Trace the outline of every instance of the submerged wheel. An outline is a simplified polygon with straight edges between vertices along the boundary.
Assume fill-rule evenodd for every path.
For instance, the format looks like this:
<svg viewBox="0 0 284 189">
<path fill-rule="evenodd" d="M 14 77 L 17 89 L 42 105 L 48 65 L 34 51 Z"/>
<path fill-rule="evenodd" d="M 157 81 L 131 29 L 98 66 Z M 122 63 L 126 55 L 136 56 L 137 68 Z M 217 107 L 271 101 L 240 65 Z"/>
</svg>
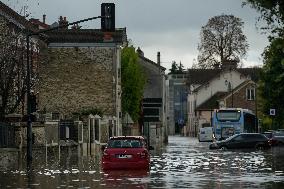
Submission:
<svg viewBox="0 0 284 189">
<path fill-rule="evenodd" d="M 221 146 L 220 149 L 225 151 L 225 150 L 229 149 L 225 146 Z"/>
</svg>

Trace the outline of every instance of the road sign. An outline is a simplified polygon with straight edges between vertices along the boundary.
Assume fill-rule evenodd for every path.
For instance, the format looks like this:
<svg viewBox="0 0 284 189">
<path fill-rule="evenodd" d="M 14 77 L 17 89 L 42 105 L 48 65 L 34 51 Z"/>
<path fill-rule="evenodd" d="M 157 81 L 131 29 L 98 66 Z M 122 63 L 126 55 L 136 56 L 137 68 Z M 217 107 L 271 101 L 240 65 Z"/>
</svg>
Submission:
<svg viewBox="0 0 284 189">
<path fill-rule="evenodd" d="M 275 116 L 276 112 L 275 109 L 270 109 L 270 115 Z"/>
</svg>

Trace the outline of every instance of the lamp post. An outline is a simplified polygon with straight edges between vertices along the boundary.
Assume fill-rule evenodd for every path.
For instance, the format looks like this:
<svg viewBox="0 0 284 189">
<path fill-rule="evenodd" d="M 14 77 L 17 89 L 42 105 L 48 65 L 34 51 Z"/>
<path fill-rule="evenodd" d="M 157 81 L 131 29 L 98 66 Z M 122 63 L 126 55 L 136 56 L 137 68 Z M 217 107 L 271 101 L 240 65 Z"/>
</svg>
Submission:
<svg viewBox="0 0 284 189">
<path fill-rule="evenodd" d="M 27 159 L 28 165 L 32 160 L 32 131 L 31 106 L 31 86 L 30 77 L 31 73 L 30 72 L 31 68 L 29 56 L 30 50 L 29 51 L 30 45 L 29 46 L 30 41 L 30 37 L 58 29 L 67 27 L 71 25 L 75 25 L 84 22 L 100 18 L 103 18 L 107 20 L 108 21 L 107 19 L 111 19 L 111 13 L 108 14 L 103 16 L 98 16 L 85 19 L 77 21 L 67 24 L 62 25 L 55 27 L 30 33 L 27 34 L 26 39 L 27 63 L 27 88 L 27 117 L 28 115 L 27 124 Z"/>
<path fill-rule="evenodd" d="M 233 107 L 233 99 L 234 101 L 233 96 L 233 90 L 232 83 L 230 81 L 226 80 L 225 81 L 225 85 L 229 86 L 228 87 L 228 91 L 231 92 L 231 99 L 232 97 L 231 104 L 232 109 Z"/>
</svg>

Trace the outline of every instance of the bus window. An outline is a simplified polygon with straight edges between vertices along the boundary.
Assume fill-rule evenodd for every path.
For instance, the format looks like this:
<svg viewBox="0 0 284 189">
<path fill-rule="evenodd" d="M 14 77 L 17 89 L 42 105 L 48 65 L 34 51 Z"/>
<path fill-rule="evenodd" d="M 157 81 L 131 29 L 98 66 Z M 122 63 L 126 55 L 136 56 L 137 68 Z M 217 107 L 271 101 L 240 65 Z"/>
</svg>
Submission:
<svg viewBox="0 0 284 189">
<path fill-rule="evenodd" d="M 216 114 L 218 121 L 239 121 L 241 114 L 241 112 L 239 111 L 220 111 L 216 113 Z"/>
</svg>

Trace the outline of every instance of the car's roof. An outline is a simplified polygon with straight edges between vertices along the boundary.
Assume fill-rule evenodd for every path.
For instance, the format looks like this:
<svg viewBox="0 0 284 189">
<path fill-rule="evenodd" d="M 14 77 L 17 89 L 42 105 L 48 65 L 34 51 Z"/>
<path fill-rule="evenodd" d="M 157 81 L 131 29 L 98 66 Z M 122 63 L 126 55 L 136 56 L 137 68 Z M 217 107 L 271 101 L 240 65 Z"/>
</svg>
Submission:
<svg viewBox="0 0 284 189">
<path fill-rule="evenodd" d="M 140 140 L 145 138 L 142 136 L 113 136 L 115 137 L 110 137 L 110 140 L 121 139 L 140 139 Z"/>
</svg>

